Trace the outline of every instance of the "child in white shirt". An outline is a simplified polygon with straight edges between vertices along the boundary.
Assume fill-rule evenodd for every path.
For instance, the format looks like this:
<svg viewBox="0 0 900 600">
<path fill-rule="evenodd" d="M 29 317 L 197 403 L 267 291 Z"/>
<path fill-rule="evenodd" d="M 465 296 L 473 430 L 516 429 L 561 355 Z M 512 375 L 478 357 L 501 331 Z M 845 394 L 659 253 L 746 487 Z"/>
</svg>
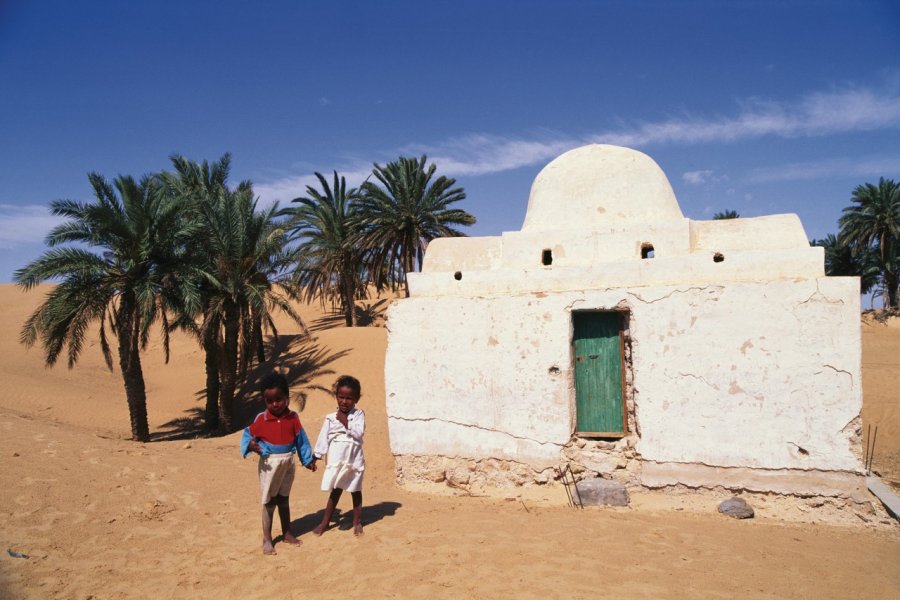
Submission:
<svg viewBox="0 0 900 600">
<path fill-rule="evenodd" d="M 360 521 L 361 516 L 362 496 L 361 488 L 365 466 L 362 443 L 365 427 L 365 416 L 362 410 L 355 408 L 361 394 L 361 384 L 356 378 L 343 374 L 334 384 L 333 391 L 337 404 L 337 411 L 325 417 L 313 454 L 313 470 L 316 461 L 327 456 L 327 462 L 323 477 L 321 490 L 330 492 L 321 524 L 312 531 L 317 535 L 322 535 L 329 525 L 339 499 L 344 489 L 351 493 L 353 508 L 353 525 L 354 535 L 363 535 L 363 528 Z"/>
</svg>

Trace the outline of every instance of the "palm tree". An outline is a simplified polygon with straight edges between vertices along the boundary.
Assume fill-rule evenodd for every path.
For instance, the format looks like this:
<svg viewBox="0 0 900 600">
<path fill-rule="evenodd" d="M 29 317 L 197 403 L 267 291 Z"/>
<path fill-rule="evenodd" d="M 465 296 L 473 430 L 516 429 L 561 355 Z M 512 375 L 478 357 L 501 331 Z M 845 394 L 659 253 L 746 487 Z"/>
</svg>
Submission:
<svg viewBox="0 0 900 600">
<path fill-rule="evenodd" d="M 358 198 L 357 189 L 346 190 L 346 181 L 335 170 L 332 187 L 321 173 L 315 172 L 321 186 L 321 192 L 310 185 L 306 187 L 307 195 L 293 200 L 300 205 L 285 211 L 293 217 L 291 227 L 294 238 L 302 241 L 297 249 L 300 260 L 297 270 L 298 281 L 305 291 L 305 297 L 308 302 L 317 297 L 323 299 L 336 290 L 347 327 L 357 326 L 355 302 L 365 288 L 364 271 L 363 266 L 365 254 L 359 240 L 359 216 L 355 202 Z"/>
<path fill-rule="evenodd" d="M 820 246 L 824 248 L 825 273 L 829 276 L 855 276 L 860 278 L 861 293 L 866 294 L 878 285 L 880 273 L 878 266 L 877 256 L 869 250 L 858 253 L 854 253 L 850 247 L 842 244 L 834 234 L 828 234 L 824 239 L 810 241 L 811 246 Z"/>
<path fill-rule="evenodd" d="M 217 196 L 227 190 L 227 181 L 230 170 L 231 155 L 226 153 L 217 161 L 211 164 L 206 161 L 200 164 L 177 154 L 170 157 L 175 173 L 165 172 L 160 175 L 168 194 L 181 200 L 185 208 L 182 216 L 186 223 L 192 224 L 192 239 L 196 241 L 189 246 L 190 255 L 183 266 L 186 276 L 195 283 L 188 293 L 196 295 L 193 302 L 183 303 L 191 309 L 182 311 L 176 325 L 188 331 L 197 337 L 204 351 L 206 380 L 206 403 L 204 415 L 205 427 L 210 430 L 217 430 L 219 426 L 221 321 L 219 313 L 209 310 L 214 290 L 203 275 L 216 261 L 204 239 L 209 230 L 203 228 L 200 212 L 202 206 L 212 203 Z"/>
<path fill-rule="evenodd" d="M 51 203 L 52 214 L 70 219 L 51 231 L 46 242 L 51 247 L 73 243 L 99 249 L 100 255 L 78 246 L 53 248 L 14 274 L 15 283 L 27 290 L 46 280 L 59 281 L 22 327 L 20 340 L 29 347 L 41 339 L 47 366 L 53 366 L 67 347 L 69 369 L 77 363 L 89 324 L 98 322 L 100 346 L 108 369 L 114 369 L 106 324 L 118 340 L 118 357 L 129 409 L 132 439 L 143 442 L 149 440 L 145 387 L 139 351 L 147 346 L 150 326 L 158 319 L 162 320 L 165 352 L 168 360 L 167 310 L 186 286 L 176 271 L 187 243 L 180 226 L 178 203 L 162 193 L 158 180 L 148 176 L 137 182 L 131 177 L 119 176 L 111 184 L 99 174 L 91 173 L 89 179 L 95 198 L 91 203 L 59 199 Z"/>
<path fill-rule="evenodd" d="M 725 210 L 727 211 L 717 212 L 713 214 L 713 220 L 721 220 L 734 219 L 741 218 L 738 212 L 734 210 Z"/>
<path fill-rule="evenodd" d="M 898 308 L 898 265 L 898 238 L 900 238 L 900 186 L 894 180 L 887 180 L 881 177 L 877 186 L 869 183 L 858 186 L 853 190 L 851 199 L 854 204 L 845 208 L 839 220 L 840 229 L 839 240 L 858 254 L 871 249 L 877 255 L 882 282 L 887 296 L 887 308 Z"/>
<path fill-rule="evenodd" d="M 375 163 L 373 173 L 383 188 L 368 180 L 360 186 L 363 193 L 360 203 L 364 233 L 362 238 L 366 247 L 371 250 L 370 267 L 377 284 L 388 283 L 396 286 L 395 271 L 403 283 L 408 298 L 409 291 L 406 274 L 420 268 L 427 243 L 436 237 L 462 236 L 466 235 L 452 226 L 459 225 L 473 225 L 476 221 L 475 217 L 461 209 L 448 208 L 450 205 L 466 198 L 462 187 L 454 187 L 456 180 L 443 176 L 431 181 L 436 169 L 434 162 L 426 167 L 427 157 L 423 155 L 420 159 L 401 157 L 383 167 Z M 398 269 L 385 268 L 394 264 Z"/>
<path fill-rule="evenodd" d="M 243 379 L 252 356 L 261 350 L 263 330 L 268 329 L 276 338 L 278 333 L 272 317 L 275 310 L 281 311 L 307 332 L 304 322 L 289 302 L 299 299 L 298 290 L 289 273 L 289 268 L 297 262 L 288 245 L 288 234 L 284 223 L 277 220 L 278 204 L 258 212 L 251 185 L 245 181 L 234 190 L 223 188 L 199 207 L 199 219 L 207 233 L 202 239 L 210 260 L 201 271 L 207 291 L 204 320 L 209 328 L 216 324 L 221 328 L 221 350 L 219 392 L 219 429 L 227 433 L 233 430 L 234 398 L 238 383 Z"/>
</svg>

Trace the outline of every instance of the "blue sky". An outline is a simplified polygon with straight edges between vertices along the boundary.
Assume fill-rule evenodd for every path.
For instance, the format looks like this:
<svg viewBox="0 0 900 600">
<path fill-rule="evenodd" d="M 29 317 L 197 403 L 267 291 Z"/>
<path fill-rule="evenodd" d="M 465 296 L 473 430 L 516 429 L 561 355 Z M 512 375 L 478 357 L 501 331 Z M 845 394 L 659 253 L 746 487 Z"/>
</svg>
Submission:
<svg viewBox="0 0 900 600">
<path fill-rule="evenodd" d="M 743 216 L 797 212 L 812 239 L 833 232 L 855 185 L 883 176 L 900 180 L 900 4 L 894 1 L 590 2 L 586 1 L 318 2 L 269 0 L 265 2 L 0 0 L 0 283 L 44 250 L 43 239 L 55 222 L 45 208 L 54 198 L 91 199 L 86 173 L 141 175 L 167 168 L 174 152 L 199 161 L 233 153 L 232 182 L 250 178 L 263 203 L 301 196 L 313 173 L 337 170 L 356 183 L 377 163 L 424 153 L 468 192 L 462 206 L 478 218 L 471 235 L 493 235 L 521 228 L 532 179 L 545 164 L 564 151 L 593 141 L 634 147 L 652 156 L 669 176 L 685 217 L 708 220 L 716 210 L 735 209 Z"/>
</svg>

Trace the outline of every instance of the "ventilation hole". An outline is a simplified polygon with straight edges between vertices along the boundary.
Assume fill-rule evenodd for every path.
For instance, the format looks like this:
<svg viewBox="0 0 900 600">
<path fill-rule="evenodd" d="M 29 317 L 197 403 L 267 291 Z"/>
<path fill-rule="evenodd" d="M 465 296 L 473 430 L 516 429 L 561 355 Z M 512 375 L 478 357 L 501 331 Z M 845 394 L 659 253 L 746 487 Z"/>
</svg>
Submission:
<svg viewBox="0 0 900 600">
<path fill-rule="evenodd" d="M 724 261 L 724 256 L 720 253 L 716 252 L 713 256 L 713 260 L 715 263 L 719 263 Z"/>
<path fill-rule="evenodd" d="M 454 279 L 458 281 L 460 281 L 462 278 L 462 274 L 460 271 L 456 271 L 454 274 Z"/>
<path fill-rule="evenodd" d="M 641 259 L 650 259 L 654 258 L 655 253 L 654 252 L 654 248 L 652 244 L 648 243 L 643 243 L 641 246 Z"/>
<path fill-rule="evenodd" d="M 542 264 L 545 266 L 550 266 L 553 260 L 552 253 L 551 249 L 544 249 L 542 252 Z"/>
</svg>

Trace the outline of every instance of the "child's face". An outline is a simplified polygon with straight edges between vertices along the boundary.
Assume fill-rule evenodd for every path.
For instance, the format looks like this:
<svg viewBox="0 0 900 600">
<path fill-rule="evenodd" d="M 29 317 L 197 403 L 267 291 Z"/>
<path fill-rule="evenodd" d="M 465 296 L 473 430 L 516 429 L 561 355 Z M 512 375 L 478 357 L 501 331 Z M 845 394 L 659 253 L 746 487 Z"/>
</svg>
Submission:
<svg viewBox="0 0 900 600">
<path fill-rule="evenodd" d="M 272 415 L 280 416 L 286 412 L 288 407 L 288 398 L 280 388 L 271 388 L 263 391 L 263 397 L 266 403 L 267 408 Z"/>
<path fill-rule="evenodd" d="M 337 389 L 336 394 L 338 409 L 345 414 L 350 412 L 355 406 L 359 398 L 351 388 L 347 386 L 342 386 Z"/>
</svg>

